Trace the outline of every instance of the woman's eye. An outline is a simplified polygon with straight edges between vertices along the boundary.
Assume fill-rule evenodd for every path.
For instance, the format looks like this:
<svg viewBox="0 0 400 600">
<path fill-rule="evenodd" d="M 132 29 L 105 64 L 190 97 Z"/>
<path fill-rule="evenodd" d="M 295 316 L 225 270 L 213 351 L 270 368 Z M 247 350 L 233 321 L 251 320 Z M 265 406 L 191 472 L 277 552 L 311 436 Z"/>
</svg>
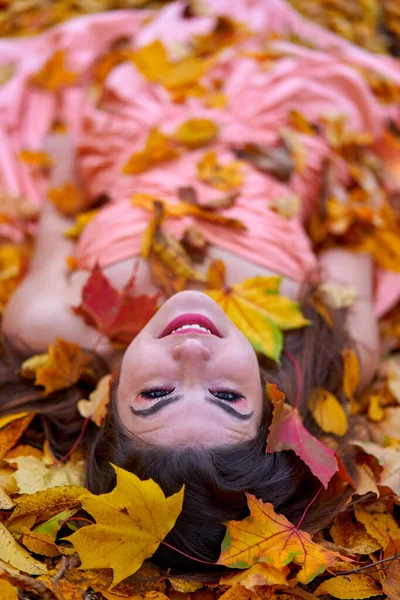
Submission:
<svg viewBox="0 0 400 600">
<path fill-rule="evenodd" d="M 173 388 L 172 390 L 157 389 L 153 389 L 155 390 L 148 390 L 141 392 L 141 396 L 148 399 L 157 399 L 168 395 L 173 392 Z"/>
<path fill-rule="evenodd" d="M 234 391 L 230 390 L 219 390 L 215 391 L 209 390 L 213 395 L 222 400 L 230 402 L 235 402 L 243 398 L 243 395 Z"/>
</svg>

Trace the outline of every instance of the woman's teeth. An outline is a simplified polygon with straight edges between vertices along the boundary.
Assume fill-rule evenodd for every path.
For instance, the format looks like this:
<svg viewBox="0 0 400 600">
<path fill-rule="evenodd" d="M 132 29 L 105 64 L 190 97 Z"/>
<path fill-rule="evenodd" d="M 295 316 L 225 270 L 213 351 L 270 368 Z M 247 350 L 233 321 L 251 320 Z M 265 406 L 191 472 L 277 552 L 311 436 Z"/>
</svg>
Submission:
<svg viewBox="0 0 400 600">
<path fill-rule="evenodd" d="M 211 330 L 198 324 L 187 324 L 173 330 L 171 333 L 174 333 L 182 330 L 189 329 L 197 329 L 206 332 L 211 333 Z"/>
</svg>

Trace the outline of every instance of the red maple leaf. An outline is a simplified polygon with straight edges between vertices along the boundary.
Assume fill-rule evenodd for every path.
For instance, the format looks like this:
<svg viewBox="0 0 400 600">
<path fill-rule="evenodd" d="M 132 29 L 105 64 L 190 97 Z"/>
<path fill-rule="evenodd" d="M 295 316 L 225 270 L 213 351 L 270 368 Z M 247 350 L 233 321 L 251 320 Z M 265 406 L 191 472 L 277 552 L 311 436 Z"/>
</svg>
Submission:
<svg viewBox="0 0 400 600">
<path fill-rule="evenodd" d="M 77 314 L 83 317 L 88 324 L 94 326 L 104 335 L 117 344 L 129 344 L 156 312 L 159 294 L 151 295 L 144 294 L 133 296 L 136 277 L 137 265 L 135 265 L 133 274 L 121 292 L 113 287 L 98 265 L 93 268 L 90 276 L 82 290 L 82 297 L 81 304 L 73 309 Z"/>
</svg>

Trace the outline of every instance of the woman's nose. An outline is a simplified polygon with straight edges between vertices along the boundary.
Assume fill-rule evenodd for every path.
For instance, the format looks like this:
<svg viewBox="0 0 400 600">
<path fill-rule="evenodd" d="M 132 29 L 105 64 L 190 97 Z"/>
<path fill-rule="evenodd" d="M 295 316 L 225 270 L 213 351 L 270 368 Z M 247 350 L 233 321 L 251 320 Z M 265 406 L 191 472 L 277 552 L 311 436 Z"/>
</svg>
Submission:
<svg viewBox="0 0 400 600">
<path fill-rule="evenodd" d="M 211 353 L 210 349 L 205 346 L 202 342 L 197 339 L 192 338 L 188 338 L 181 343 L 177 345 L 173 348 L 173 356 L 175 360 L 203 361 L 207 361 L 210 357 Z"/>
</svg>

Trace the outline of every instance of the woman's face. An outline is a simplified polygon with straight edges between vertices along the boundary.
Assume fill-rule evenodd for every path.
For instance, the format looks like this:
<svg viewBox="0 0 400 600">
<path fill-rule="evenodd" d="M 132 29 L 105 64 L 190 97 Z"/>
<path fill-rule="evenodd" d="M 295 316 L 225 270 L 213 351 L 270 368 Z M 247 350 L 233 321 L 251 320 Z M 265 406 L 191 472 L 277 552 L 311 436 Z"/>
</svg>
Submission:
<svg viewBox="0 0 400 600">
<path fill-rule="evenodd" d="M 249 342 L 215 302 L 204 293 L 195 291 L 185 291 L 176 294 L 166 301 L 126 350 L 121 367 L 117 401 L 117 409 L 122 424 L 132 433 L 151 444 L 174 446 L 211 446 L 228 444 L 255 437 L 262 415 L 262 393 L 259 369 L 256 354 Z"/>
</svg>

